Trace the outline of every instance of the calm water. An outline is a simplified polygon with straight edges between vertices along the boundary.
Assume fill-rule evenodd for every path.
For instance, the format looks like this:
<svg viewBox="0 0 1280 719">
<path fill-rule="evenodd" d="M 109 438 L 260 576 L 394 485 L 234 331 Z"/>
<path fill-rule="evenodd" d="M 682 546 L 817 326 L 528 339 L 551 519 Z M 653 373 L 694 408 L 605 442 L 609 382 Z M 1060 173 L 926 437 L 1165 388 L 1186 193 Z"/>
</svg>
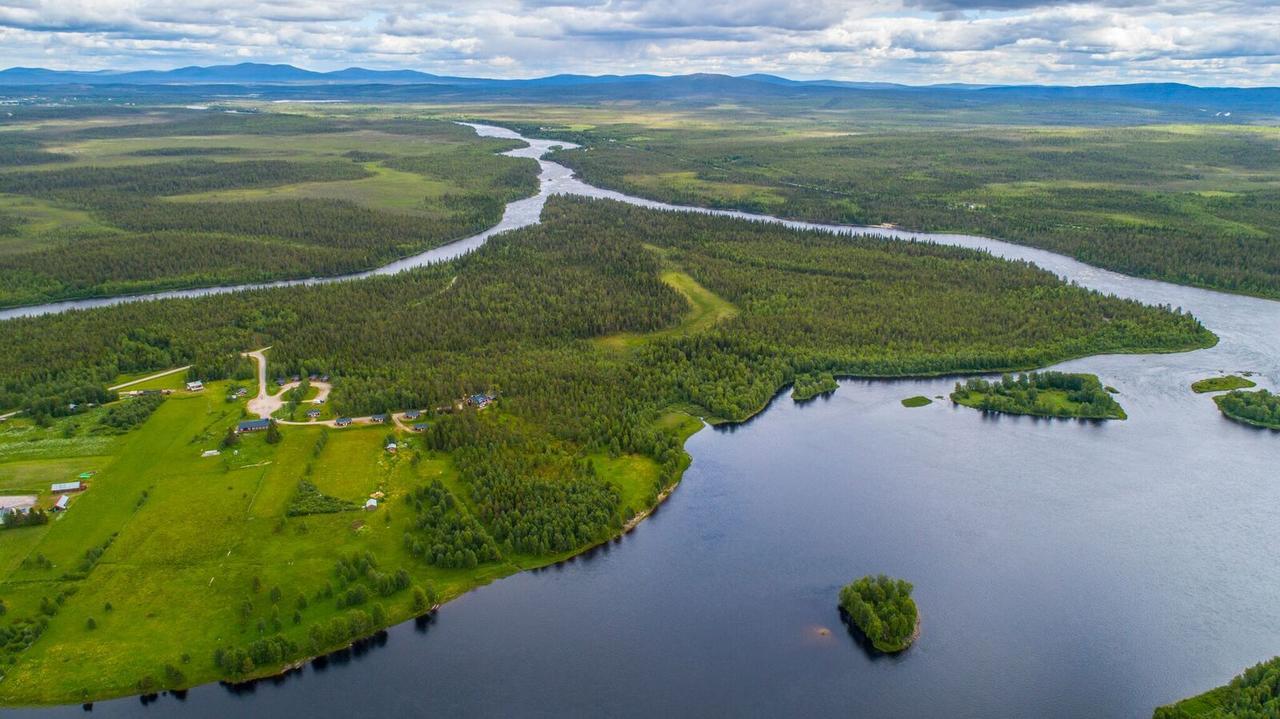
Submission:
<svg viewBox="0 0 1280 719">
<path fill-rule="evenodd" d="M 509 577 L 446 605 L 429 624 L 406 623 L 361 650 L 244 691 L 211 685 L 144 704 L 136 698 L 94 704 L 95 716 L 543 715 L 636 716 L 819 715 L 957 717 L 1146 717 L 1154 706 L 1219 684 L 1246 666 L 1280 652 L 1280 434 L 1247 428 L 1222 419 L 1210 399 L 1189 392 L 1189 382 L 1222 370 L 1259 372 L 1262 386 L 1280 385 L 1280 303 L 1127 278 L 1044 252 L 971 236 L 930 237 L 1028 260 L 1092 288 L 1191 310 L 1223 339 L 1214 349 L 1177 355 L 1095 357 L 1063 364 L 1064 369 L 1094 372 L 1116 388 L 1131 419 L 1111 424 L 995 417 L 940 402 L 921 409 L 903 409 L 898 400 L 916 394 L 945 395 L 954 380 L 844 381 L 836 395 L 799 406 L 783 396 L 755 420 L 729 430 L 704 430 L 687 443 L 694 462 L 679 489 L 656 514 L 623 540 L 560 567 Z M 915 582 L 924 635 L 909 652 L 892 658 L 870 656 L 843 630 L 834 604 L 838 587 L 852 577 L 881 570 Z M 534 221 L 545 194 L 562 190 L 670 208 L 585 186 L 558 164 L 543 162 L 544 193 L 521 206 L 512 226 Z M 15 716 L 79 715 L 81 707 L 11 712 Z"/>
</svg>

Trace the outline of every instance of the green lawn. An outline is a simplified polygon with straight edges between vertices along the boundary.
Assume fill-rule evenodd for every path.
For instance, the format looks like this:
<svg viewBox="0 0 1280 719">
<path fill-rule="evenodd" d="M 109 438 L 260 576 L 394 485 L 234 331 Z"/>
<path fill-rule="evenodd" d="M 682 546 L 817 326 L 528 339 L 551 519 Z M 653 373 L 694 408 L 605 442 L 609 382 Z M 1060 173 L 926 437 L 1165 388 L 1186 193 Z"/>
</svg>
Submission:
<svg viewBox="0 0 1280 719">
<path fill-rule="evenodd" d="M 926 396 L 918 395 L 901 400 L 901 404 L 905 407 L 914 408 L 926 406 L 931 404 L 932 400 Z"/>
</svg>

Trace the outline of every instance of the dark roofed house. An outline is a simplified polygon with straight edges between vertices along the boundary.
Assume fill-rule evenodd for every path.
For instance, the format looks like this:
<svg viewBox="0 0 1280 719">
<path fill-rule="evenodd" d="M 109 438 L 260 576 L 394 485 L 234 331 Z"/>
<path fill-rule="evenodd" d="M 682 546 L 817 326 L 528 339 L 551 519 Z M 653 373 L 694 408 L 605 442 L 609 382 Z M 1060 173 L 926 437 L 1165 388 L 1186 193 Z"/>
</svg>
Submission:
<svg viewBox="0 0 1280 719">
<path fill-rule="evenodd" d="M 480 408 L 486 407 L 492 402 L 493 398 L 486 394 L 475 394 L 470 396 L 469 401 L 473 406 Z"/>
<path fill-rule="evenodd" d="M 370 417 L 370 420 L 375 423 L 382 423 L 386 421 L 388 417 L 386 414 L 375 414 Z"/>
<path fill-rule="evenodd" d="M 344 427 L 350 425 L 352 421 L 351 418 L 345 417 L 341 417 L 335 420 L 335 426 L 340 427 Z"/>
<path fill-rule="evenodd" d="M 421 412 L 418 410 L 409 410 L 404 413 L 404 418 L 408 420 L 416 419 L 420 416 Z"/>
<path fill-rule="evenodd" d="M 270 419 L 258 419 L 256 420 L 247 420 L 239 422 L 236 429 L 236 433 L 244 433 L 258 431 L 262 431 L 268 429 L 270 425 Z"/>
<path fill-rule="evenodd" d="M 315 418 L 319 417 L 321 413 L 320 410 L 312 409 L 306 413 L 307 417 L 311 418 Z"/>
<path fill-rule="evenodd" d="M 426 430 L 430 425 L 426 423 L 419 423 L 412 425 L 411 429 L 415 432 L 421 432 Z"/>
</svg>

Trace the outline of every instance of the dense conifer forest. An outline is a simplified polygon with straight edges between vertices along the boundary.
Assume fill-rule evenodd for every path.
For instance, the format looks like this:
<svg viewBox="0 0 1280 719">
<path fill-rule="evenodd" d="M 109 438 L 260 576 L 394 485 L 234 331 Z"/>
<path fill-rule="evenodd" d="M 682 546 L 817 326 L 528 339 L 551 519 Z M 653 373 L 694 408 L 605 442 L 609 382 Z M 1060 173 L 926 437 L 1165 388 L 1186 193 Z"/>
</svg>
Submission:
<svg viewBox="0 0 1280 719">
<path fill-rule="evenodd" d="M 1249 424 L 1280 430 L 1280 396 L 1263 389 L 1251 392 L 1236 390 L 1213 398 L 1223 414 L 1233 419 Z"/>
</svg>

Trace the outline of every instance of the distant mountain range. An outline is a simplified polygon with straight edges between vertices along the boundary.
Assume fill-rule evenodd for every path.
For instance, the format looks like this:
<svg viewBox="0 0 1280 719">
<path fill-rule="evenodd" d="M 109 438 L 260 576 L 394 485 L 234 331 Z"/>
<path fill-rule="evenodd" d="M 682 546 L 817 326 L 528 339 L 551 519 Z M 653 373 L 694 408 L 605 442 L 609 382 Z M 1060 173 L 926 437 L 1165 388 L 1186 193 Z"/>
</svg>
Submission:
<svg viewBox="0 0 1280 719">
<path fill-rule="evenodd" d="M 1083 86 L 950 84 L 913 86 L 892 83 L 825 80 L 800 81 L 767 74 L 736 76 L 709 74 L 663 76 L 648 74 L 595 76 L 564 74 L 532 79 L 512 80 L 442 76 L 410 70 L 373 70 L 355 67 L 329 72 L 316 72 L 285 64 L 244 63 L 203 67 L 191 66 L 169 70 L 115 71 L 67 71 L 20 67 L 0 71 L 0 88 L 68 88 L 77 86 L 99 90 L 112 87 L 161 88 L 212 86 L 264 90 L 291 97 L 305 90 L 329 97 L 340 87 L 357 88 L 361 97 L 475 97 L 481 94 L 512 98 L 545 99 L 552 95 L 565 99 L 774 98 L 828 98 L 834 103 L 853 94 L 944 95 L 986 102 L 1027 101 L 1098 102 L 1187 108 L 1202 111 L 1246 111 L 1280 116 L 1280 88 L 1206 88 L 1174 83 L 1153 83 Z"/>
</svg>

